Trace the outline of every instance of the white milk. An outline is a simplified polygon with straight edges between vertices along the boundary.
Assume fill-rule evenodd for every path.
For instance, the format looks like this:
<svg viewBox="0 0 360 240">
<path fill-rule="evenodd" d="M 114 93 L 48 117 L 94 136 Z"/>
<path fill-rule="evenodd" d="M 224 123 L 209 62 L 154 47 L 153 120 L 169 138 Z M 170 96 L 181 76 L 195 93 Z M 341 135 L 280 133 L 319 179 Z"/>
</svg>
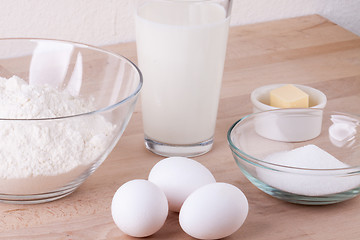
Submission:
<svg viewBox="0 0 360 240">
<path fill-rule="evenodd" d="M 185 1 L 172 4 L 162 2 L 162 7 L 155 3 L 147 4 L 138 9 L 136 20 L 136 35 L 139 66 L 144 76 L 144 84 L 142 92 L 142 107 L 145 135 L 153 140 L 169 144 L 192 144 L 201 142 L 211 139 L 214 133 L 226 50 L 229 22 L 229 18 L 222 7 L 213 3 L 201 4 L 193 4 L 190 8 Z"/>
</svg>

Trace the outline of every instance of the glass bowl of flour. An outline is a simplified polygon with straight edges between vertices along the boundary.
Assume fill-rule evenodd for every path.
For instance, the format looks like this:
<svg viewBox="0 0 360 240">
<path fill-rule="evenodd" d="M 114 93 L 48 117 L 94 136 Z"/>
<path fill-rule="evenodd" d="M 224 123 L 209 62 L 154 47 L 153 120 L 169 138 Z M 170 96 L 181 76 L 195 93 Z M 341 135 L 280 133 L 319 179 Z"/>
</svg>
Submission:
<svg viewBox="0 0 360 240">
<path fill-rule="evenodd" d="M 40 39 L 1 39 L 0 45 L 0 201 L 14 203 L 39 203 L 55 200 L 71 193 L 103 162 L 119 140 L 131 117 L 142 85 L 142 77 L 138 68 L 129 60 L 121 56 L 93 47 L 81 44 L 63 41 Z"/>
<path fill-rule="evenodd" d="M 251 183 L 264 192 L 279 199 L 294 203 L 313 205 L 320 205 L 336 203 L 352 198 L 358 195 L 360 191 L 360 131 L 359 126 L 360 116 L 345 113 L 328 111 L 323 109 L 278 109 L 251 114 L 241 119 L 232 125 L 227 134 L 228 142 L 234 158 L 238 166 Z"/>
</svg>

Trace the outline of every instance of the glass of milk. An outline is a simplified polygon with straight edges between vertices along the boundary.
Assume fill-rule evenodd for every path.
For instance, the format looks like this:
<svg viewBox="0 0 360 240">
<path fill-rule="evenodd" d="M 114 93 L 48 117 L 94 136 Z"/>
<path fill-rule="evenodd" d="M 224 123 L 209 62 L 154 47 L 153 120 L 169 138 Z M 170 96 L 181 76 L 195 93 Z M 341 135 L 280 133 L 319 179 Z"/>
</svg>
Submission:
<svg viewBox="0 0 360 240">
<path fill-rule="evenodd" d="M 143 123 L 145 136 L 145 145 L 150 151 L 163 156 L 194 156 L 204 154 L 212 148 L 225 58 L 232 0 L 145 0 L 138 3 L 136 13 L 136 36 L 138 60 L 139 67 L 143 74 L 144 82 L 141 98 L 142 102 Z"/>
</svg>

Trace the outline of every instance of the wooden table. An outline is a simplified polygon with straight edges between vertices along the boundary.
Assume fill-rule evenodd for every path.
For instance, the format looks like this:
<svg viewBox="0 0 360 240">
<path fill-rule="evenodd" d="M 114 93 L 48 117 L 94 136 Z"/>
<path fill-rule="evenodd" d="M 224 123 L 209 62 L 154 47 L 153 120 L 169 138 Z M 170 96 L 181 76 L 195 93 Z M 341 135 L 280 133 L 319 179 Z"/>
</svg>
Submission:
<svg viewBox="0 0 360 240">
<path fill-rule="evenodd" d="M 360 37 L 353 34 L 317 15 L 303 17 L 231 28 L 216 131 L 214 147 L 212 151 L 195 159 L 210 169 L 218 181 L 228 182 L 240 188 L 248 198 L 250 208 L 248 217 L 241 229 L 227 239 L 277 240 L 298 239 L 314 240 L 323 239 L 360 239 L 360 197 L 339 204 L 324 206 L 304 206 L 287 203 L 268 196 L 252 185 L 237 168 L 227 144 L 226 133 L 231 124 L 246 114 L 251 113 L 250 92 L 257 87 L 273 83 L 295 83 L 309 85 L 322 91 L 328 96 L 328 109 L 360 113 Z M 127 181 L 139 178 L 146 178 L 152 166 L 162 158 L 146 150 L 144 146 L 140 104 L 138 104 L 129 125 L 120 141 L 108 158 L 101 166 L 77 191 L 65 198 L 49 203 L 34 205 L 16 205 L 0 204 L 1 219 L 0 228 L 0 239 L 134 239 L 125 235 L 117 228 L 112 219 L 110 209 L 112 197 L 118 187 Z M 148 239 L 192 239 L 180 229 L 177 213 L 170 213 L 164 227 Z M 136 61 L 135 42 L 107 47 L 109 49 Z"/>
</svg>

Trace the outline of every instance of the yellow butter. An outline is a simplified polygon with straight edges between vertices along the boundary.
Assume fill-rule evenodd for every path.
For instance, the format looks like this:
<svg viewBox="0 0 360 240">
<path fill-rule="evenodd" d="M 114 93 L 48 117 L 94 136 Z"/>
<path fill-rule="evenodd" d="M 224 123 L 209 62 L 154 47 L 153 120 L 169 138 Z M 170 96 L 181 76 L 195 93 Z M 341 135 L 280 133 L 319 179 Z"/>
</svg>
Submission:
<svg viewBox="0 0 360 240">
<path fill-rule="evenodd" d="M 274 107 L 281 108 L 308 108 L 309 106 L 309 95 L 303 91 L 293 85 L 289 84 L 273 90 L 271 91 L 270 92 L 270 105 Z"/>
</svg>

